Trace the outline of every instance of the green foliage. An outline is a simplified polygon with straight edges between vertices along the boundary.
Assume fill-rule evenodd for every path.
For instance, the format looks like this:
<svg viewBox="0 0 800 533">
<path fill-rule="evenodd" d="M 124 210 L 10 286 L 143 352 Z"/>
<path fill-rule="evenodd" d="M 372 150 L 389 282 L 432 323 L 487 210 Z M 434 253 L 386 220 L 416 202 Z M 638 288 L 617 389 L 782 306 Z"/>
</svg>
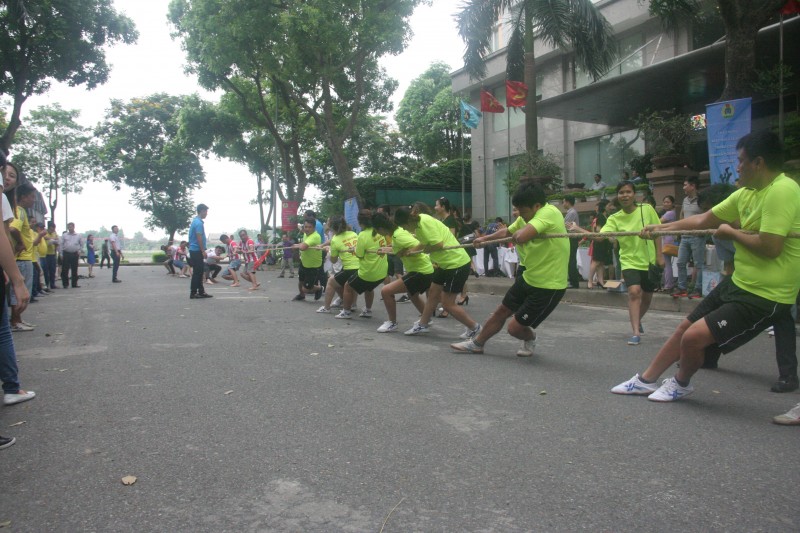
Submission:
<svg viewBox="0 0 800 533">
<path fill-rule="evenodd" d="M 144 224 L 149 228 L 163 228 L 171 238 L 177 230 L 187 229 L 195 210 L 190 193 L 206 180 L 198 157 L 178 136 L 180 111 L 188 102 L 197 98 L 156 94 L 146 98 L 136 98 L 127 103 L 113 99 L 104 121 L 97 127 L 97 134 L 102 140 L 101 158 L 106 177 L 118 190 L 123 183 L 135 190 L 130 203 L 149 214 Z"/>
<path fill-rule="evenodd" d="M 786 94 L 788 88 L 794 75 L 792 68 L 789 65 L 777 64 L 770 68 L 761 69 L 757 70 L 757 78 L 752 85 L 752 88 L 755 93 L 767 97 L 776 97 L 782 94 Z M 781 81 L 781 73 L 783 77 Z"/>
<path fill-rule="evenodd" d="M 784 119 L 784 138 L 783 140 L 785 152 L 787 160 L 800 159 L 800 113 L 793 113 L 795 114 L 786 115 Z M 777 133 L 777 123 L 772 129 Z"/>
<path fill-rule="evenodd" d="M 550 194 L 561 190 L 563 185 L 562 170 L 557 156 L 553 154 L 525 153 L 514 160 L 511 171 L 506 181 L 506 186 L 508 191 L 515 191 L 522 179 L 537 183 L 543 187 L 546 193 Z"/>
<path fill-rule="evenodd" d="M 652 162 L 652 154 L 646 152 L 645 154 L 636 156 L 628 160 L 628 165 L 631 170 L 637 171 L 640 176 L 644 177 L 648 174 L 653 171 L 654 168 Z"/>
<path fill-rule="evenodd" d="M 162 263 L 166 261 L 167 259 L 167 255 L 163 252 L 157 252 L 152 254 L 152 262 L 155 263 Z"/>
<path fill-rule="evenodd" d="M 0 141 L 0 147 L 8 149 L 20 124 L 21 107 L 28 97 L 46 92 L 53 81 L 63 82 L 73 86 L 85 85 L 89 90 L 106 81 L 110 70 L 106 60 L 106 48 L 118 42 L 131 43 L 137 39 L 137 33 L 131 20 L 114 9 L 112 0 L 49 0 L 19 1 L 3 2 L 0 11 L 0 66 L 4 75 L 0 79 L 0 94 L 11 95 L 14 100 L 14 110 Z"/>
<path fill-rule="evenodd" d="M 59 194 L 80 193 L 85 182 L 99 173 L 100 165 L 98 157 L 98 148 L 89 130 L 76 122 L 80 112 L 76 110 L 65 110 L 57 104 L 32 110 L 30 118 L 18 133 L 14 160 L 24 168 L 26 177 L 33 182 L 43 186 L 46 192 L 50 209 L 50 219 L 55 221 L 55 212 L 58 204 Z"/>
<path fill-rule="evenodd" d="M 667 110 L 653 111 L 647 110 L 634 117 L 634 123 L 647 143 L 647 150 L 656 156 L 671 155 L 683 155 L 687 153 L 688 142 L 693 131 L 689 115 L 678 113 L 674 110 Z"/>
</svg>

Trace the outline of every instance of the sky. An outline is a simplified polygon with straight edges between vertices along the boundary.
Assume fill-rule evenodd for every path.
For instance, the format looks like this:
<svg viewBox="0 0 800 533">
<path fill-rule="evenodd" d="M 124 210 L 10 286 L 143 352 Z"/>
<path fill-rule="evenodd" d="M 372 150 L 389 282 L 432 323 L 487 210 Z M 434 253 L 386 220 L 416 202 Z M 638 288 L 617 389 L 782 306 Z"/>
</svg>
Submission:
<svg viewBox="0 0 800 533">
<path fill-rule="evenodd" d="M 169 0 L 114 0 L 115 8 L 133 19 L 139 32 L 138 42 L 134 45 L 118 45 L 107 49 L 107 58 L 112 67 L 109 81 L 92 91 L 55 84 L 47 94 L 30 97 L 23 107 L 23 124 L 28 111 L 41 106 L 58 103 L 65 109 L 77 109 L 81 111 L 79 122 L 88 127 L 93 127 L 102 120 L 111 99 L 127 100 L 160 92 L 172 94 L 198 94 L 209 101 L 216 101 L 219 96 L 200 89 L 193 76 L 184 75 L 185 59 L 179 41 L 171 40 L 167 14 Z M 392 99 L 396 109 L 410 82 L 421 74 L 435 61 L 444 61 L 455 71 L 462 66 L 463 43 L 458 36 L 453 14 L 457 11 L 458 4 L 452 0 L 433 0 L 432 5 L 418 7 L 411 19 L 414 35 L 403 54 L 382 58 L 382 64 L 392 78 L 398 79 L 399 87 Z M 258 206 L 248 204 L 256 195 L 256 183 L 245 167 L 228 161 L 213 158 L 202 160 L 207 182 L 194 195 L 195 202 L 209 204 L 210 210 L 204 226 L 209 233 L 233 232 L 241 227 L 255 228 L 259 226 Z M 164 238 L 163 230 L 150 231 L 144 227 L 145 214 L 129 204 L 131 189 L 114 190 L 107 182 L 87 182 L 82 193 L 69 195 L 66 207 L 62 198 L 56 211 L 55 221 L 59 228 L 65 228 L 67 216 L 79 232 L 118 225 L 128 237 L 141 230 L 148 239 Z"/>
</svg>

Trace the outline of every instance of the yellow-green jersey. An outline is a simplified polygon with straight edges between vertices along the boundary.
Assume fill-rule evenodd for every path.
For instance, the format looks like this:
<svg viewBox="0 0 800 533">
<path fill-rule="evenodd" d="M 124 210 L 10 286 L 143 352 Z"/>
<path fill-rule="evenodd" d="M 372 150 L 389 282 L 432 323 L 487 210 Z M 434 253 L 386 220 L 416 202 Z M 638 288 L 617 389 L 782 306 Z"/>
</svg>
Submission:
<svg viewBox="0 0 800 533">
<path fill-rule="evenodd" d="M 29 222 L 26 210 L 20 206 L 17 206 L 15 215 L 15 219 L 10 223 L 11 227 L 15 228 L 19 231 L 24 250 L 16 255 L 16 260 L 21 261 L 33 261 L 33 245 L 32 245 L 34 238 Z"/>
<path fill-rule="evenodd" d="M 785 237 L 789 232 L 800 232 L 800 186 L 782 173 L 762 190 L 740 188 L 725 200 L 712 208 L 713 215 L 727 222 L 740 221 L 741 229 L 773 234 Z M 774 302 L 786 304 L 793 304 L 800 288 L 800 238 L 786 238 L 780 255 L 775 258 L 769 258 L 756 254 L 746 247 L 736 242 L 735 269 L 732 280 L 735 285 L 747 291 Z"/>
<path fill-rule="evenodd" d="M 567 272 L 569 253 L 570 249 L 568 240 L 564 238 L 556 239 L 533 239 L 523 244 L 524 251 L 520 263 L 526 268 L 522 275 L 525 282 L 531 286 L 544 289 L 565 289 L 567 285 Z M 536 213 L 532 219 L 526 223 L 534 227 L 539 235 L 558 233 L 566 233 L 564 218 L 560 210 L 553 205 L 545 204 Z"/>
<path fill-rule="evenodd" d="M 423 253 L 419 253 L 400 257 L 406 272 L 416 272 L 424 274 L 431 274 L 434 270 L 430 259 L 428 255 Z M 398 227 L 392 235 L 391 241 L 393 252 L 397 255 L 401 250 L 411 249 L 419 245 L 419 241 L 409 232 L 402 228 Z"/>
<path fill-rule="evenodd" d="M 353 252 L 348 249 L 355 248 L 358 240 L 358 235 L 354 232 L 349 230 L 339 234 L 334 235 L 330 241 L 330 254 L 331 258 L 340 258 L 343 270 L 358 270 L 360 261 Z"/>
<path fill-rule="evenodd" d="M 386 239 L 381 235 L 373 232 L 373 228 L 363 228 L 358 237 L 355 253 L 359 260 L 358 277 L 369 282 L 380 281 L 386 277 L 388 270 L 388 263 L 386 255 L 381 255 L 373 252 L 386 245 Z"/>
<path fill-rule="evenodd" d="M 617 237 L 619 244 L 621 270 L 637 270 L 644 271 L 648 270 L 649 265 L 657 263 L 656 249 L 654 241 L 635 236 L 629 236 Z M 641 204 L 631 213 L 626 213 L 622 210 L 618 211 L 610 216 L 600 233 L 617 232 L 634 232 L 639 233 L 646 225 L 657 225 L 661 223 L 655 209 L 649 204 Z"/>
<path fill-rule="evenodd" d="M 301 263 L 304 268 L 317 268 L 322 266 L 322 249 L 314 249 L 310 248 L 310 249 L 300 251 L 300 257 Z M 315 231 L 308 235 L 304 235 L 303 243 L 311 247 L 319 246 L 321 243 L 321 236 Z"/>
<path fill-rule="evenodd" d="M 429 215 L 419 214 L 420 221 L 414 234 L 421 244 L 426 245 L 435 245 L 442 242 L 445 247 L 460 245 L 458 241 L 447 226 Z M 463 248 L 448 250 L 440 250 L 429 253 L 431 261 L 441 268 L 446 269 L 457 269 L 471 262 L 469 256 Z"/>
<path fill-rule="evenodd" d="M 517 219 L 510 225 L 507 228 L 511 236 L 517 231 L 524 228 L 527 224 L 522 217 L 517 217 Z M 515 245 L 516 250 L 520 265 L 524 265 L 525 253 L 526 245 L 530 243 L 531 241 L 527 243 L 519 244 Z"/>
<path fill-rule="evenodd" d="M 56 232 L 52 232 L 48 231 L 43 240 L 46 242 L 47 247 L 47 251 L 46 255 L 56 255 L 56 247 L 54 242 L 58 242 L 58 236 Z"/>
</svg>

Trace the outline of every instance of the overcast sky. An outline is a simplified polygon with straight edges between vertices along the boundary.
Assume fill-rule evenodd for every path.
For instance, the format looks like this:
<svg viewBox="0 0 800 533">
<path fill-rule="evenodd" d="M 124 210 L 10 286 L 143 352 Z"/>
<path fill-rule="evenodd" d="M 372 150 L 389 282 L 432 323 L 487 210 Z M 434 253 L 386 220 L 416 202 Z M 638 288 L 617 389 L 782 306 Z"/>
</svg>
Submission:
<svg viewBox="0 0 800 533">
<path fill-rule="evenodd" d="M 81 111 L 80 123 L 92 127 L 102 119 L 111 99 L 127 100 L 160 92 L 175 94 L 197 93 L 209 100 L 216 100 L 215 95 L 202 91 L 194 78 L 183 75 L 184 59 L 179 42 L 171 40 L 166 16 L 169 0 L 114 0 L 115 7 L 133 20 L 140 34 L 137 45 L 119 45 L 108 50 L 107 55 L 112 71 L 108 83 L 92 91 L 56 85 L 47 94 L 31 97 L 23 107 L 23 118 L 31 109 L 56 102 L 66 109 L 77 109 Z M 433 6 L 419 6 L 411 19 L 414 35 L 406 51 L 399 56 L 384 58 L 382 63 L 390 75 L 399 81 L 399 87 L 393 98 L 396 109 L 410 81 L 422 74 L 434 61 L 444 61 L 454 70 L 462 66 L 463 44 L 458 36 L 453 17 L 458 4 L 452 0 L 433 0 Z M 193 195 L 197 203 L 202 202 L 211 206 L 205 227 L 209 233 L 231 232 L 240 227 L 258 228 L 259 222 L 257 206 L 248 204 L 256 196 L 255 179 L 244 167 L 224 160 L 203 160 L 207 183 Z M 68 197 L 68 216 L 80 232 L 119 225 L 128 237 L 141 230 L 149 238 L 162 238 L 163 231 L 149 231 L 144 226 L 145 215 L 129 204 L 130 190 L 115 191 L 108 183 L 86 183 L 83 193 Z M 62 230 L 66 225 L 63 198 L 56 211 L 56 223 Z"/>
</svg>

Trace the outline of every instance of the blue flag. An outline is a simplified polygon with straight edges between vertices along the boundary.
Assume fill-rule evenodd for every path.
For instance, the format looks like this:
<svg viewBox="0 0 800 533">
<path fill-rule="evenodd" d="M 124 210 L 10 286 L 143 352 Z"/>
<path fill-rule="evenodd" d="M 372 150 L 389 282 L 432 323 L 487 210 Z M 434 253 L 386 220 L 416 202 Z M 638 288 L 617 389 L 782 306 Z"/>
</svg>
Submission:
<svg viewBox="0 0 800 533">
<path fill-rule="evenodd" d="M 345 217 L 346 222 L 350 225 L 354 232 L 359 233 L 361 229 L 358 223 L 358 218 L 359 207 L 356 198 L 350 198 L 346 200 L 344 205 Z"/>
<path fill-rule="evenodd" d="M 460 99 L 461 119 L 464 125 L 473 129 L 477 128 L 482 117 L 482 113 L 474 107 L 461 100 Z"/>
</svg>

